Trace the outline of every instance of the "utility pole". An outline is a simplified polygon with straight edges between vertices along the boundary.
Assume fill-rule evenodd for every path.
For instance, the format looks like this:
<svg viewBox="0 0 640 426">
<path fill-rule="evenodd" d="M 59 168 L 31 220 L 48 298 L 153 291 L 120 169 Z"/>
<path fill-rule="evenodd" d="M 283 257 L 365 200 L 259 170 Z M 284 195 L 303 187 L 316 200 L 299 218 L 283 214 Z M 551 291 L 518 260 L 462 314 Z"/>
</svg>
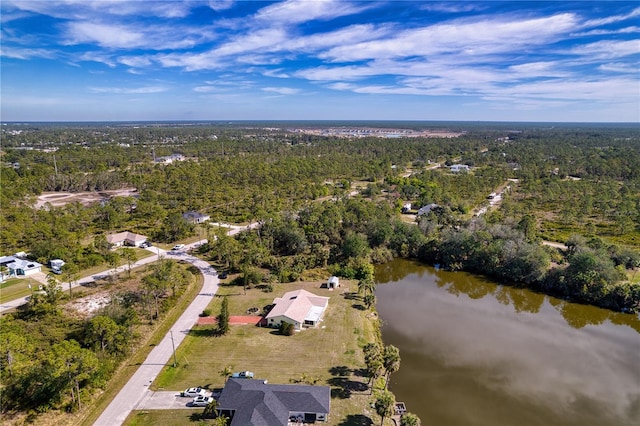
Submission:
<svg viewBox="0 0 640 426">
<path fill-rule="evenodd" d="M 174 361 L 173 366 L 174 368 L 177 366 L 177 362 L 175 350 L 175 345 L 173 337 L 173 333 L 171 329 L 170 331 L 170 334 L 172 343 L 173 355 Z"/>
</svg>

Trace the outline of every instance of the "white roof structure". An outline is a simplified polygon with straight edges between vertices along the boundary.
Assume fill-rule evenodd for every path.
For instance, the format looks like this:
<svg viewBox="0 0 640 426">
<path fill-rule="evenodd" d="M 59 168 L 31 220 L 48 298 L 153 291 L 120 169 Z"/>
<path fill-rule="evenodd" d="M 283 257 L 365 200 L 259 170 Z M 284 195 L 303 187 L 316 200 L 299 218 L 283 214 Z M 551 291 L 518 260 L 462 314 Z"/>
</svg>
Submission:
<svg viewBox="0 0 640 426">
<path fill-rule="evenodd" d="M 119 233 L 107 235 L 106 237 L 108 244 L 121 244 L 125 243 L 133 245 L 136 245 L 143 242 L 147 240 L 147 237 L 142 235 L 131 232 L 125 231 Z"/>
<path fill-rule="evenodd" d="M 283 297 L 274 299 L 275 305 L 266 317 L 267 319 L 282 316 L 286 317 L 299 323 L 303 323 L 306 321 L 316 322 L 320 320 L 328 304 L 329 298 L 315 295 L 305 290 L 301 289 L 285 293 Z"/>
</svg>

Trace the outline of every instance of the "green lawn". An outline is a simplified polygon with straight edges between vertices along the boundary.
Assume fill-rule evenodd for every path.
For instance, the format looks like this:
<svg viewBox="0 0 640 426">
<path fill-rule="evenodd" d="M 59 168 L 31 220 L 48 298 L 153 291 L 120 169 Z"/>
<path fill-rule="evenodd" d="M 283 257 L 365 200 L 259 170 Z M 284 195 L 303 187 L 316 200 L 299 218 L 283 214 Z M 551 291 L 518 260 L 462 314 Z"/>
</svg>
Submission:
<svg viewBox="0 0 640 426">
<path fill-rule="evenodd" d="M 307 283 L 277 284 L 272 293 L 266 293 L 259 289 L 250 289 L 244 295 L 242 287 L 226 285 L 220 288 L 218 295 L 229 294 L 229 309 L 231 315 L 245 315 L 248 308 L 255 307 L 262 308 L 287 291 L 304 288 L 318 295 L 331 297 L 322 327 L 297 333 L 293 336 L 281 336 L 276 330 L 251 326 L 232 326 L 227 336 L 213 337 L 210 332 L 213 326 L 196 326 L 177 350 L 178 366 L 165 368 L 153 385 L 153 389 L 178 390 L 197 385 L 213 388 L 223 387 L 224 379 L 219 372 L 226 366 L 231 366 L 234 371 L 245 370 L 253 371 L 258 379 L 267 379 L 271 383 L 289 383 L 304 376 L 315 379 L 319 385 L 330 385 L 332 389 L 331 424 L 356 424 L 366 410 L 372 398 L 366 386 L 367 379 L 361 376 L 359 371 L 364 365 L 361 347 L 376 339 L 377 321 L 368 316 L 359 299 L 349 298 L 348 290 L 355 291 L 356 284 L 352 283 L 352 289 L 339 288 L 336 292 L 320 288 L 320 282 Z M 154 424 L 155 414 L 133 413 L 128 424 L 142 425 Z M 168 419 L 163 418 L 163 424 L 184 424 L 192 413 L 177 414 L 176 423 L 167 423 Z M 222 297 L 217 297 L 210 306 L 214 316 L 218 313 Z M 374 414 L 369 413 L 370 418 L 375 418 Z"/>
<path fill-rule="evenodd" d="M 158 410 L 136 411 L 132 412 L 127 418 L 123 424 L 127 426 L 150 426 L 154 425 L 177 426 L 191 423 L 199 425 L 210 425 L 214 424 L 214 420 L 210 419 L 201 419 L 202 409 L 187 410 L 182 409 L 180 410 Z"/>
<path fill-rule="evenodd" d="M 11 278 L 0 284 L 0 303 L 6 302 L 30 295 L 32 291 L 37 291 L 42 284 L 33 278 L 27 277 L 23 278 Z M 31 290 L 28 286 L 31 285 Z"/>
</svg>

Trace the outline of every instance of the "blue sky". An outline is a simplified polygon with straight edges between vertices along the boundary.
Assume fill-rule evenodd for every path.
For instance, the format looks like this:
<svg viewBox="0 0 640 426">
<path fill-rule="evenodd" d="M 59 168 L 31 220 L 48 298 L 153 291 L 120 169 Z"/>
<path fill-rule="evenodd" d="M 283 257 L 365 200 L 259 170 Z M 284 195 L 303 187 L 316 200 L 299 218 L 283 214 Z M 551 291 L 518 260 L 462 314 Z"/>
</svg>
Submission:
<svg viewBox="0 0 640 426">
<path fill-rule="evenodd" d="M 183 120 L 409 120 L 624 122 L 640 122 L 640 3 L 603 1 L 491 2 L 389 1 L 354 1 L 310 0 L 277 2 L 220 0 L 120 1 L 1 0 L 1 121 Z"/>
</svg>

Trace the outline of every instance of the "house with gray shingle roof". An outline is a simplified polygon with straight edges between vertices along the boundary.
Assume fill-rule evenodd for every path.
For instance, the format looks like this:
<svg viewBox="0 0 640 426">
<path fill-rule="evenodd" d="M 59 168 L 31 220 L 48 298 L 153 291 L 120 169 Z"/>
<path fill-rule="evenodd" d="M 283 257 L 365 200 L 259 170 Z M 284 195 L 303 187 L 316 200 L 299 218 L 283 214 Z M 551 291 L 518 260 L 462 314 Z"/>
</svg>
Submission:
<svg viewBox="0 0 640 426">
<path fill-rule="evenodd" d="M 296 330 L 302 330 L 303 328 L 316 327 L 323 317 L 328 304 L 329 298 L 315 295 L 305 290 L 301 289 L 285 293 L 282 297 L 274 299 L 274 305 L 270 312 L 266 316 L 267 325 L 271 327 L 279 327 L 282 322 L 293 324 Z"/>
<path fill-rule="evenodd" d="M 218 415 L 223 415 L 231 419 L 230 426 L 287 426 L 290 421 L 300 421 L 307 423 L 327 421 L 330 410 L 331 387 L 325 386 L 297 385 L 287 384 L 269 384 L 265 381 L 254 379 L 241 379 L 231 378 L 226 383 L 218 400 L 217 409 Z"/>
</svg>

